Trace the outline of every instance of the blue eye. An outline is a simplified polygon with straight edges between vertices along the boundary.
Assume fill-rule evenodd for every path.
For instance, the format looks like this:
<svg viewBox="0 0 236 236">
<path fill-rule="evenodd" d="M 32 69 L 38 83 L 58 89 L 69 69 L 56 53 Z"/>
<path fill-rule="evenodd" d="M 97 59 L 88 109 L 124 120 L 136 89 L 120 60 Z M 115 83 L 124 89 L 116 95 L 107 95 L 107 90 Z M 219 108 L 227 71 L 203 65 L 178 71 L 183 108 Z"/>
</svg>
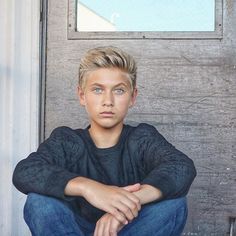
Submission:
<svg viewBox="0 0 236 236">
<path fill-rule="evenodd" d="M 97 94 L 98 94 L 102 93 L 102 89 L 100 88 L 94 88 L 93 91 Z"/>
<path fill-rule="evenodd" d="M 120 88 L 116 89 L 115 88 L 115 93 L 119 95 L 123 94 L 124 92 L 125 94 L 125 90 Z"/>
</svg>

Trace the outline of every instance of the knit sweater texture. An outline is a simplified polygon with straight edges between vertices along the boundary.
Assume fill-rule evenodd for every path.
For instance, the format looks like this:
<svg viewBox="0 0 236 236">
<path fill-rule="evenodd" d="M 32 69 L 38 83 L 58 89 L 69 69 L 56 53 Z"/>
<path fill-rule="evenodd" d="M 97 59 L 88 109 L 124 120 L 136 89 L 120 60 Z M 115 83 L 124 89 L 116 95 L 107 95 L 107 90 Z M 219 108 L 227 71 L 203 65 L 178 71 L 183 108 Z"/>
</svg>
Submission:
<svg viewBox="0 0 236 236">
<path fill-rule="evenodd" d="M 73 129 L 66 127 L 60 127 L 55 129 L 49 137 L 39 147 L 37 151 L 30 154 L 29 156 L 18 163 L 14 171 L 13 178 L 13 182 L 17 189 L 26 194 L 33 192 L 73 202 L 74 211 L 91 222 L 95 222 L 105 213 L 90 204 L 83 197 L 69 197 L 64 194 L 64 190 L 69 180 L 79 176 L 92 179 L 108 185 L 113 185 L 121 187 L 137 183 L 146 184 L 153 186 L 161 190 L 164 199 L 178 198 L 186 195 L 192 182 L 196 175 L 196 171 L 193 161 L 167 141 L 153 126 L 143 123 L 135 127 L 128 125 L 124 125 L 118 142 L 115 146 L 107 148 L 97 148 L 89 134 L 88 128 L 84 129 Z"/>
</svg>

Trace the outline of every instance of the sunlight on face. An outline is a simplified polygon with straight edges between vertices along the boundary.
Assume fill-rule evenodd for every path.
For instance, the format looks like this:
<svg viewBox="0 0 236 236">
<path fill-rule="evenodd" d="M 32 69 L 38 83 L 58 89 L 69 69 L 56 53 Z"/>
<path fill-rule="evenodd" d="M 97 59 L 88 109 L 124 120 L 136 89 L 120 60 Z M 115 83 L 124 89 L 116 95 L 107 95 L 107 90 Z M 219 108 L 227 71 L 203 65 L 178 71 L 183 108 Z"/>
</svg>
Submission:
<svg viewBox="0 0 236 236">
<path fill-rule="evenodd" d="M 81 88 L 79 91 L 79 96 L 81 105 L 85 106 L 87 112 L 91 123 L 91 126 L 94 125 L 100 126 L 106 128 L 112 127 L 123 124 L 123 121 L 128 111 L 129 107 L 134 105 L 137 93 L 136 89 L 132 92 L 130 81 L 127 77 L 121 70 L 117 69 L 111 69 L 103 68 L 92 72 L 88 75 L 83 91 Z"/>
</svg>

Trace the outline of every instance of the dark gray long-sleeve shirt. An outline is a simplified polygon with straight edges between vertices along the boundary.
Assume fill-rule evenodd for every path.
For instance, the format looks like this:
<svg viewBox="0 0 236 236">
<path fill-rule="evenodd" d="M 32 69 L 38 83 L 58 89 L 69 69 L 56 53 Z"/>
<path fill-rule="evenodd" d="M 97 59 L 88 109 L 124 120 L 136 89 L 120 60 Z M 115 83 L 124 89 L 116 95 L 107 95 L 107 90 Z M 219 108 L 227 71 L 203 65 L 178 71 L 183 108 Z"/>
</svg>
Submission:
<svg viewBox="0 0 236 236">
<path fill-rule="evenodd" d="M 142 123 L 136 127 L 124 125 L 118 142 L 115 146 L 108 148 L 97 148 L 91 138 L 87 129 L 80 129 L 74 130 L 67 127 L 60 127 L 55 129 L 47 140 L 42 143 L 36 152 L 32 153 L 25 159 L 19 162 L 15 169 L 13 176 L 13 182 L 17 189 L 25 194 L 33 192 L 76 202 L 74 210 L 90 221 L 95 222 L 105 213 L 94 207 L 81 197 L 70 198 L 64 195 L 64 189 L 69 180 L 76 177 L 81 176 L 95 180 L 108 185 L 125 186 L 136 183 L 147 184 L 151 185 L 161 190 L 163 194 L 163 199 L 177 198 L 186 195 L 193 180 L 196 175 L 196 171 L 192 160 L 169 143 L 164 138 L 153 126 Z"/>
</svg>

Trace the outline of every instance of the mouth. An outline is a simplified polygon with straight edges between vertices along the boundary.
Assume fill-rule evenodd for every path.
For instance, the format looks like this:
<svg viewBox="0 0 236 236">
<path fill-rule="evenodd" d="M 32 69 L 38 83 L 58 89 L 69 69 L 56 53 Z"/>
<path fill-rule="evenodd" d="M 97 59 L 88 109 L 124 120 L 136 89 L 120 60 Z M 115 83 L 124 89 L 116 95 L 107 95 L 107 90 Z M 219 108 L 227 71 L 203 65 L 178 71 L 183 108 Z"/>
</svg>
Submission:
<svg viewBox="0 0 236 236">
<path fill-rule="evenodd" d="M 103 117 L 111 117 L 115 114 L 113 112 L 109 111 L 103 111 L 105 112 L 101 112 L 100 115 Z"/>
</svg>

